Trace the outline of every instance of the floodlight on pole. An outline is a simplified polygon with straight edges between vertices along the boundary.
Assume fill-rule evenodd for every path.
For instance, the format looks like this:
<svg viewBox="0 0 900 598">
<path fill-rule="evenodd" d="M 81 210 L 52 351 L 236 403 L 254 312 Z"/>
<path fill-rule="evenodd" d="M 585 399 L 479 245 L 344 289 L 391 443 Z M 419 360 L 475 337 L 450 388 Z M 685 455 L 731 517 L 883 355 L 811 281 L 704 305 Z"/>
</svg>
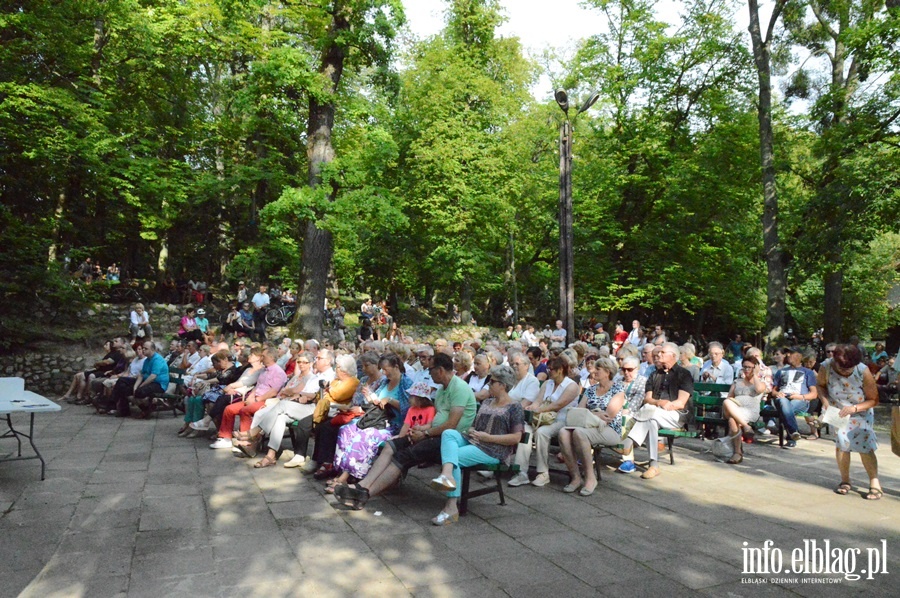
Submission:
<svg viewBox="0 0 900 598">
<path fill-rule="evenodd" d="M 562 89 L 558 89 L 555 93 L 555 99 L 557 103 L 564 113 L 568 116 L 569 103 L 568 102 L 568 95 L 566 91 Z"/>
<path fill-rule="evenodd" d="M 574 304 L 574 242 L 572 196 L 572 125 L 569 120 L 569 100 L 567 90 L 559 89 L 554 92 L 554 99 L 566 116 L 560 126 L 559 155 L 560 160 L 559 183 L 559 236 L 560 246 L 559 317 L 564 323 L 567 344 L 573 343 L 575 337 Z M 601 96 L 596 90 L 589 96 L 578 110 L 575 116 L 589 109 Z"/>
<path fill-rule="evenodd" d="M 600 95 L 599 91 L 595 91 L 587 98 L 583 105 L 579 109 L 577 115 L 587 110 L 599 99 Z"/>
</svg>

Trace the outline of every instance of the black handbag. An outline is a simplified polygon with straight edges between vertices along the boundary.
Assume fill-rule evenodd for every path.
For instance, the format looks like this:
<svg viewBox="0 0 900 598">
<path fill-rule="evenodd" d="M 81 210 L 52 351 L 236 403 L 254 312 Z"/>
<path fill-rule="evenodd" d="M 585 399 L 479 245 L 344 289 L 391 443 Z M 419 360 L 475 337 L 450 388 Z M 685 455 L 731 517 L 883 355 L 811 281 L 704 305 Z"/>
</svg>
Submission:
<svg viewBox="0 0 900 598">
<path fill-rule="evenodd" d="M 389 407 L 382 408 L 377 405 L 370 405 L 357 422 L 356 426 L 360 429 L 374 428 L 381 429 L 386 429 L 390 423 L 391 419 L 391 412 Z"/>
</svg>

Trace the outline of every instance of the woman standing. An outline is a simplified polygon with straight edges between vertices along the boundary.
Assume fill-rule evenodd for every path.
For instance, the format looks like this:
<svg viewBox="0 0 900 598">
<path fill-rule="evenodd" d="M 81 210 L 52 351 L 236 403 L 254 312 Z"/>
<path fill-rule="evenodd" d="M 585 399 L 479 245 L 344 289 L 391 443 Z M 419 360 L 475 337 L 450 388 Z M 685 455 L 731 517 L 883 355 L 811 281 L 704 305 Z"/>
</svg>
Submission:
<svg viewBox="0 0 900 598">
<path fill-rule="evenodd" d="M 615 446 L 620 444 L 623 424 L 622 409 L 625 403 L 624 387 L 621 381 L 612 382 L 618 370 L 616 363 L 610 358 L 601 358 L 594 361 L 591 377 L 592 384 L 584 393 L 578 407 L 588 409 L 601 420 L 596 428 L 564 428 L 560 431 L 559 440 L 561 451 L 571 478 L 570 483 L 563 488 L 564 493 L 573 493 L 581 487 L 581 496 L 593 495 L 598 483 L 594 466 L 592 445 Z M 584 465 L 584 478 L 578 466 L 578 459 Z"/>
<path fill-rule="evenodd" d="M 725 462 L 732 464 L 742 463 L 742 439 L 752 443 L 753 435 L 753 428 L 749 425 L 760 418 L 760 404 L 767 387 L 759 375 L 760 363 L 755 356 L 749 355 L 742 360 L 741 371 L 742 377 L 734 381 L 723 404 L 723 410 L 727 419 L 729 432 L 734 446 L 734 455 Z"/>
<path fill-rule="evenodd" d="M 835 347 L 832 359 L 824 361 L 817 376 L 817 384 L 824 409 L 831 407 L 840 409 L 840 417 L 850 417 L 846 428 L 837 430 L 835 436 L 837 465 L 842 479 L 835 489 L 836 494 L 847 495 L 852 488 L 850 480 L 850 452 L 857 452 L 869 477 L 869 491 L 864 497 L 869 500 L 878 500 L 884 495 L 877 474 L 877 460 L 875 454 L 877 447 L 876 435 L 873 428 L 874 416 L 872 409 L 878 402 L 877 386 L 873 376 L 862 362 L 862 356 L 858 347 L 851 344 L 841 344 Z"/>
</svg>

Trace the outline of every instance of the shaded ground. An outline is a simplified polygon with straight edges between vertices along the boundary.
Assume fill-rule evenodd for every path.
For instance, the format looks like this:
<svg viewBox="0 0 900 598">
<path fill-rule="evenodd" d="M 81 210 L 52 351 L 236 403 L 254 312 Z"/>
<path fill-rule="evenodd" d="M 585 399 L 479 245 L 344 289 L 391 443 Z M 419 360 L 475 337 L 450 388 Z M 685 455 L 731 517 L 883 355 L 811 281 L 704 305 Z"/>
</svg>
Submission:
<svg viewBox="0 0 900 598">
<path fill-rule="evenodd" d="M 508 506 L 498 506 L 495 494 L 471 501 L 469 515 L 447 528 L 434 528 L 428 520 L 439 510 L 443 500 L 425 485 L 436 469 L 415 470 L 397 492 L 371 502 L 365 512 L 346 512 L 320 491 L 323 485 L 281 466 L 257 471 L 227 451 L 208 450 L 206 441 L 176 438 L 179 421 L 166 414 L 145 422 L 90 415 L 85 407 L 64 406 L 63 413 L 38 417 L 38 444 L 49 460 L 47 481 L 40 483 L 38 462 L 0 463 L 0 595 L 5 596 L 382 596 L 666 596 L 846 595 L 895 596 L 900 567 L 900 460 L 890 453 L 890 440 L 882 433 L 879 454 L 885 498 L 873 503 L 859 497 L 865 478 L 857 457 L 853 463 L 854 492 L 844 498 L 830 491 L 838 480 L 831 441 L 804 441 L 792 452 L 760 443 L 748 447 L 744 465 L 734 467 L 714 462 L 700 441 L 679 443 L 675 467 L 663 463 L 661 476 L 650 482 L 608 471 L 593 497 L 562 494 L 565 475 L 554 476 L 551 486 L 508 489 Z M 773 576 L 742 575 L 742 542 L 755 546 L 768 539 L 783 550 L 786 565 L 804 539 L 830 540 L 832 547 L 863 549 L 856 571 L 865 568 L 865 548 L 876 546 L 887 539 L 888 574 L 831 585 L 799 583 L 812 575 L 789 575 L 797 580 L 773 583 Z M 0 442 L 0 456 L 11 451 L 14 442 Z M 763 585 L 742 583 L 742 577 L 768 581 Z"/>
</svg>

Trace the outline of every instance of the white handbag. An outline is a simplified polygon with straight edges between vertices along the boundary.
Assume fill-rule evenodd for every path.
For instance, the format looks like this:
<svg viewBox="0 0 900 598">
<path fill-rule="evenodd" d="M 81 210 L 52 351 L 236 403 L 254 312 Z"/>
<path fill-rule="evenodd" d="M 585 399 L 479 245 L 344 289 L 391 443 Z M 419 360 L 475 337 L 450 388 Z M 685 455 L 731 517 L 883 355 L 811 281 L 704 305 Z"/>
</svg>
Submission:
<svg viewBox="0 0 900 598">
<path fill-rule="evenodd" d="M 588 409 L 584 408 L 571 408 L 566 415 L 566 428 L 598 428 L 602 422 L 600 418 Z"/>
</svg>

